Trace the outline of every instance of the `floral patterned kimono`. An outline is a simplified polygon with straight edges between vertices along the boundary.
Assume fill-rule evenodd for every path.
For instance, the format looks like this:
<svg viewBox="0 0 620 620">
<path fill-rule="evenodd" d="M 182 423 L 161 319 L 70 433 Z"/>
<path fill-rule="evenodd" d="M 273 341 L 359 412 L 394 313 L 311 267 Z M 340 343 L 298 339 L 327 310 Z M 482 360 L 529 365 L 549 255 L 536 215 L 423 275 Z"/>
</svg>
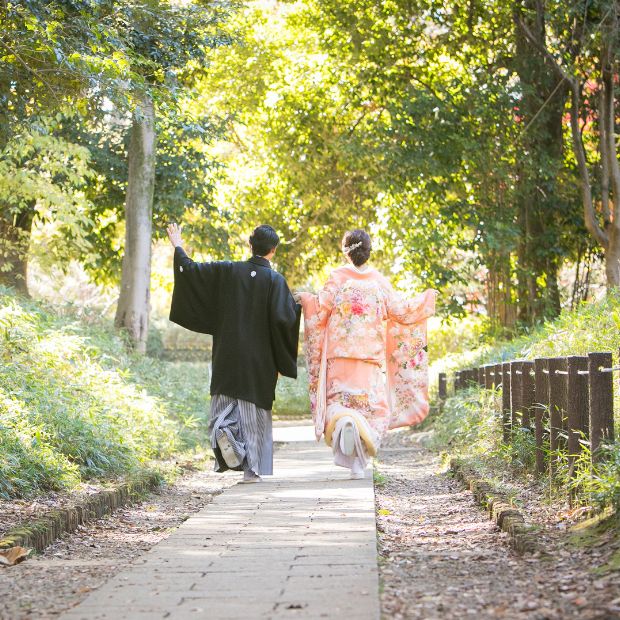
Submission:
<svg viewBox="0 0 620 620">
<path fill-rule="evenodd" d="M 387 279 L 373 268 L 360 269 L 348 264 L 333 271 L 323 290 L 317 295 L 301 292 L 300 297 L 304 312 L 306 355 L 308 365 L 310 398 L 317 440 L 324 434 L 327 445 L 333 446 L 336 465 L 353 467 L 353 458 L 345 456 L 339 446 L 339 435 L 345 419 L 353 421 L 356 429 L 356 456 L 364 467 L 369 456 L 375 456 L 386 429 L 417 424 L 428 414 L 428 368 L 426 350 L 426 321 L 434 312 L 436 291 L 428 290 L 411 300 L 404 299 L 395 292 Z"/>
</svg>

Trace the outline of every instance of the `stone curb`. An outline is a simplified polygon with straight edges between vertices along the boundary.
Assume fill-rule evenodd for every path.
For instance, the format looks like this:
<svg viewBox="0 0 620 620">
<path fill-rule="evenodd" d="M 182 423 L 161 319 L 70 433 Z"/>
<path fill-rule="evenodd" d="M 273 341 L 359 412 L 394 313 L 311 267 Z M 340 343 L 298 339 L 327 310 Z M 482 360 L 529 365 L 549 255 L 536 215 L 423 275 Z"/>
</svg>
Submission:
<svg viewBox="0 0 620 620">
<path fill-rule="evenodd" d="M 476 499 L 488 512 L 491 519 L 504 531 L 508 533 L 512 547 L 520 553 L 531 553 L 539 550 L 537 528 L 526 524 L 522 513 L 509 503 L 505 494 L 498 490 L 493 484 L 479 477 L 477 473 L 460 459 L 453 457 L 450 461 L 450 470 L 473 494 Z"/>
<path fill-rule="evenodd" d="M 100 518 L 111 513 L 118 508 L 126 504 L 133 499 L 140 498 L 161 485 L 161 477 L 155 472 L 149 472 L 134 479 L 118 485 L 112 488 L 99 491 L 89 496 L 86 500 L 71 507 L 50 511 L 43 516 L 33 521 L 22 523 L 13 528 L 0 537 L 0 550 L 16 546 L 28 547 L 40 552 L 64 534 L 74 532 L 79 526 Z"/>
</svg>

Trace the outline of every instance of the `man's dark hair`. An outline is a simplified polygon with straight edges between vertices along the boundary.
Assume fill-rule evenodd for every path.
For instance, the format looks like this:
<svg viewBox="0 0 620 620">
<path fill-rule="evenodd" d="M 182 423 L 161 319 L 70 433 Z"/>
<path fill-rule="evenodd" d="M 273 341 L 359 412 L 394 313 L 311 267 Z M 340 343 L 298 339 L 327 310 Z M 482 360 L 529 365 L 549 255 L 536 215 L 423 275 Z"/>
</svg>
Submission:
<svg viewBox="0 0 620 620">
<path fill-rule="evenodd" d="M 253 254 L 262 257 L 267 255 L 279 245 L 279 237 L 274 228 L 268 225 L 261 225 L 256 227 L 249 239 Z"/>
<path fill-rule="evenodd" d="M 370 256 L 372 248 L 370 236 L 364 230 L 356 229 L 345 233 L 342 243 L 344 252 L 350 257 L 352 262 L 356 267 L 360 267 L 367 262 Z"/>
</svg>

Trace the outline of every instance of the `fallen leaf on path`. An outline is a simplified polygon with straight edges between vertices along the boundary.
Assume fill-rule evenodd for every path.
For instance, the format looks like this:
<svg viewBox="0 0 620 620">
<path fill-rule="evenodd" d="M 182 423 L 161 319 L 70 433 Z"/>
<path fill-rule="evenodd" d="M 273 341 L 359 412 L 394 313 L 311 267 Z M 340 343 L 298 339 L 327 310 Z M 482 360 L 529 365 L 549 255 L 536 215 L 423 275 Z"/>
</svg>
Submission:
<svg viewBox="0 0 620 620">
<path fill-rule="evenodd" d="M 32 550 L 20 546 L 16 546 L 6 550 L 0 551 L 0 565 L 12 566 L 19 563 L 24 560 L 28 557 Z"/>
</svg>

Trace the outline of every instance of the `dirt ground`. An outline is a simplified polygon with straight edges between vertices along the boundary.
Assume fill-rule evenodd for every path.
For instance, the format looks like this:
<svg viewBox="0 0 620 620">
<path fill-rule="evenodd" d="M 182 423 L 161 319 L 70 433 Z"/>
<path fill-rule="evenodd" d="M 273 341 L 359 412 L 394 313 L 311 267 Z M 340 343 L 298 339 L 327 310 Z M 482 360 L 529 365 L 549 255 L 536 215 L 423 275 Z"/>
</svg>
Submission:
<svg viewBox="0 0 620 620">
<path fill-rule="evenodd" d="M 598 539 L 592 547 L 574 546 L 566 530 L 544 529 L 540 536 L 542 552 L 521 557 L 510 549 L 507 538 L 475 503 L 472 495 L 446 473 L 441 473 L 439 457 L 423 448 L 412 433 L 404 431 L 390 434 L 379 456 L 376 495 L 378 515 L 380 573 L 382 582 L 382 611 L 385 619 L 441 619 L 492 618 L 542 620 L 562 620 L 572 618 L 587 620 L 610 620 L 620 618 L 620 570 L 601 570 L 618 549 L 618 537 Z"/>
<path fill-rule="evenodd" d="M 0 619 L 8 620 L 52 618 L 81 601 L 89 591 L 96 588 L 164 538 L 192 514 L 210 502 L 214 496 L 239 478 L 239 474 L 216 475 L 210 471 L 198 471 L 185 474 L 173 485 L 148 496 L 145 501 L 119 509 L 112 516 L 96 521 L 61 539 L 41 553 L 16 566 L 7 568 L 0 567 Z"/>
</svg>

